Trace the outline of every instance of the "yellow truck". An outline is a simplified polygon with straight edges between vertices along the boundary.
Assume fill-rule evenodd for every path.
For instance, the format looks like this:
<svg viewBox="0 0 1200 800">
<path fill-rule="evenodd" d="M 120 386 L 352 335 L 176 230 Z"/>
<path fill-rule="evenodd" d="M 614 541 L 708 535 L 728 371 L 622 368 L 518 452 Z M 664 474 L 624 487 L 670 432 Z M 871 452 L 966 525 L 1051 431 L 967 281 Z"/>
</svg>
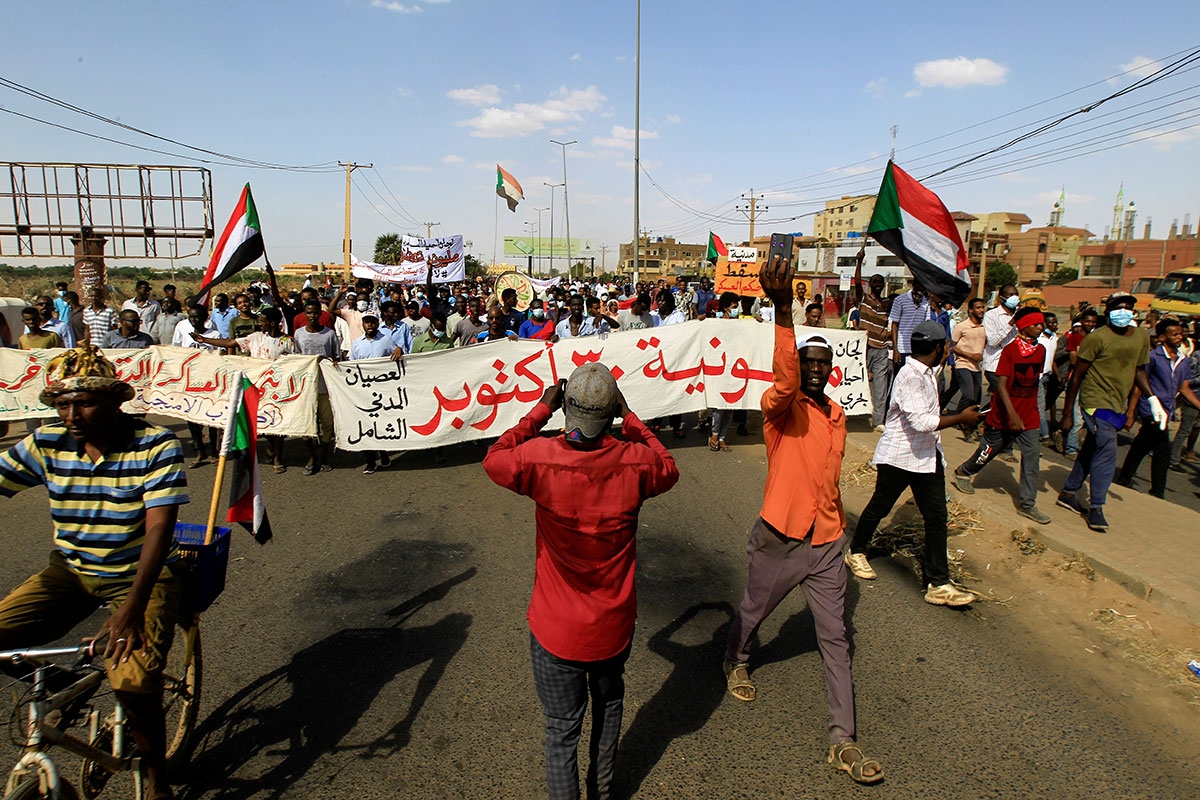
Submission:
<svg viewBox="0 0 1200 800">
<path fill-rule="evenodd" d="M 1164 316 L 1168 315 L 1184 319 L 1200 319 L 1200 266 L 1195 266 L 1169 272 L 1158 287 L 1150 306 Z"/>
</svg>

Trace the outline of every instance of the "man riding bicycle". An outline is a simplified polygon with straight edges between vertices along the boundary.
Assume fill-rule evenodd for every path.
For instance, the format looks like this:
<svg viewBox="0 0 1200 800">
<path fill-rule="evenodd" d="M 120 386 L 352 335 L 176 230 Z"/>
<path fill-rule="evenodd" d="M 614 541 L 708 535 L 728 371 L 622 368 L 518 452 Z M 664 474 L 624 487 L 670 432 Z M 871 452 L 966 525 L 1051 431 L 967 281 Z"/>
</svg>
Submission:
<svg viewBox="0 0 1200 800">
<path fill-rule="evenodd" d="M 179 613 L 180 586 L 172 570 L 177 557 L 174 531 L 178 508 L 188 500 L 182 448 L 173 432 L 121 411 L 121 404 L 134 396 L 133 388 L 118 379 L 111 363 L 90 345 L 67 351 L 50 362 L 47 371 L 50 382 L 39 398 L 57 411 L 60 422 L 43 426 L 0 456 L 0 494 L 7 497 L 35 485 L 47 486 L 56 544 L 47 566 L 0 601 L 0 650 L 36 646 L 62 637 L 106 602 L 113 611 L 93 640 L 104 643 L 105 665 L 110 683 L 128 715 L 132 734 L 142 756 L 147 798 L 158 800 L 173 797 L 165 772 L 165 730 L 162 700 L 162 673 Z"/>
</svg>

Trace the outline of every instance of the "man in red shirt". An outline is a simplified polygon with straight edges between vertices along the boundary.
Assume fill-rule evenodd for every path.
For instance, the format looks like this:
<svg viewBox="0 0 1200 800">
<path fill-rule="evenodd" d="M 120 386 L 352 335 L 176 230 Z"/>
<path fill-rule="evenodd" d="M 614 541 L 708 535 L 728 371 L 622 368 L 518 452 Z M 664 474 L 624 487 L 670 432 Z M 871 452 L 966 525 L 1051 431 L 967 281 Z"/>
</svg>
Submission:
<svg viewBox="0 0 1200 800">
<path fill-rule="evenodd" d="M 845 517 L 838 485 L 847 436 L 844 410 L 824 394 L 833 366 L 833 350 L 826 337 L 814 333 L 797 343 L 793 321 L 792 271 L 789 259 L 776 258 L 760 272 L 760 285 L 776 306 L 773 384 L 761 397 L 768 466 L 763 505 L 748 542 L 749 573 L 745 593 L 733 622 L 724 663 L 728 689 L 736 699 L 748 702 L 755 699 L 755 688 L 749 679 L 748 662 L 751 643 L 760 624 L 796 586 L 800 586 L 812 615 L 825 670 L 831 721 L 829 727 L 829 762 L 861 783 L 875 783 L 884 777 L 880 762 L 867 758 L 855 740 L 855 710 L 849 642 L 843 618 L 848 572 L 843 558 Z"/>
<path fill-rule="evenodd" d="M 1000 453 L 1008 451 L 1015 442 L 1021 449 L 1021 473 L 1018 514 L 1041 524 L 1050 524 L 1051 518 L 1036 507 L 1040 457 L 1039 434 L 1041 421 L 1038 403 L 1038 384 L 1043 370 L 1046 353 L 1045 348 L 1039 341 L 1044 325 L 1043 313 L 1035 308 L 1027 307 L 1016 310 L 1011 321 L 1018 330 L 1019 336 L 1002 349 L 996 370 L 997 384 L 990 410 L 984 421 L 984 431 L 976 453 L 954 471 L 954 484 L 958 490 L 967 494 L 974 494 L 972 479 Z"/>
<path fill-rule="evenodd" d="M 498 439 L 482 462 L 493 482 L 536 501 L 536 558 L 534 586 L 527 616 L 531 632 L 531 655 L 536 688 L 544 709 L 547 782 L 551 800 L 576 800 L 580 797 L 577 767 L 577 746 L 590 691 L 594 703 L 587 784 L 589 798 L 609 798 L 623 713 L 624 665 L 629 655 L 636 614 L 635 565 L 638 512 L 645 499 L 667 492 L 680 476 L 671 454 L 628 407 L 608 368 L 596 363 L 578 367 L 568 380 L 550 387 L 524 419 Z M 554 412 L 564 408 L 565 433 L 552 437 L 538 436 Z M 614 416 L 622 416 L 625 442 L 608 435 Z"/>
</svg>

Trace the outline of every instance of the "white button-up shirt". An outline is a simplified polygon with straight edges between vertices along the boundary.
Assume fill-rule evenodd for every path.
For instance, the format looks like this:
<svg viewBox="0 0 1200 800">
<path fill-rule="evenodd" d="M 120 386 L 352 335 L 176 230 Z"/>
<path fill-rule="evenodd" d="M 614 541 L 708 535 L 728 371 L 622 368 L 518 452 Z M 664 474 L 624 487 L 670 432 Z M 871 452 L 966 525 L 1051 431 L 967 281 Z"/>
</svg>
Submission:
<svg viewBox="0 0 1200 800">
<path fill-rule="evenodd" d="M 998 305 L 985 313 L 983 321 L 986 337 L 982 366 L 985 372 L 995 372 L 998 365 L 1001 350 L 1016 338 L 1018 332 L 1012 324 L 1012 315 L 1004 308 Z"/>
<path fill-rule="evenodd" d="M 941 419 L 938 387 L 935 371 L 910 356 L 896 376 L 885 421 L 885 430 L 877 444 L 872 464 L 885 464 L 914 473 L 936 473 L 939 458 L 943 460 L 939 428 Z"/>
</svg>

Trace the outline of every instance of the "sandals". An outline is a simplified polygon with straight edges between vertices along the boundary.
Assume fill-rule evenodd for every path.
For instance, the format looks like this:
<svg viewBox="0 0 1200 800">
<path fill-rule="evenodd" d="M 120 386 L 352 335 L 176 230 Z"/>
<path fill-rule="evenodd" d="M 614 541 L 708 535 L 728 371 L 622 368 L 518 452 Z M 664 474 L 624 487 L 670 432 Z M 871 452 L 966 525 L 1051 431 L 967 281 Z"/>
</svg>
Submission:
<svg viewBox="0 0 1200 800">
<path fill-rule="evenodd" d="M 719 446 L 719 442 L 716 436 L 710 436 L 708 441 L 708 445 L 711 451 L 717 452 L 720 448 Z"/>
<path fill-rule="evenodd" d="M 728 446 L 724 440 L 719 440 L 717 449 L 721 452 L 731 452 L 731 448 Z"/>
<path fill-rule="evenodd" d="M 756 690 L 754 685 L 750 680 L 747 663 L 741 663 L 725 661 L 723 665 L 723 670 L 727 680 L 727 688 L 730 694 L 736 699 L 743 702 L 752 702 L 755 698 Z M 740 694 L 738 690 L 743 690 Z"/>
<path fill-rule="evenodd" d="M 273 466 L 274 474 L 283 474 L 287 472 L 287 465 L 277 464 Z"/>
<path fill-rule="evenodd" d="M 879 762 L 873 759 L 868 759 L 861 748 L 856 742 L 851 741 L 831 745 L 827 761 L 836 769 L 849 773 L 853 780 L 862 784 L 873 784 L 883 779 L 883 767 Z M 858 758 L 848 762 L 843 757 L 846 752 L 853 752 L 858 754 Z M 863 775 L 866 768 L 872 768 L 875 772 L 870 775 Z"/>
</svg>

